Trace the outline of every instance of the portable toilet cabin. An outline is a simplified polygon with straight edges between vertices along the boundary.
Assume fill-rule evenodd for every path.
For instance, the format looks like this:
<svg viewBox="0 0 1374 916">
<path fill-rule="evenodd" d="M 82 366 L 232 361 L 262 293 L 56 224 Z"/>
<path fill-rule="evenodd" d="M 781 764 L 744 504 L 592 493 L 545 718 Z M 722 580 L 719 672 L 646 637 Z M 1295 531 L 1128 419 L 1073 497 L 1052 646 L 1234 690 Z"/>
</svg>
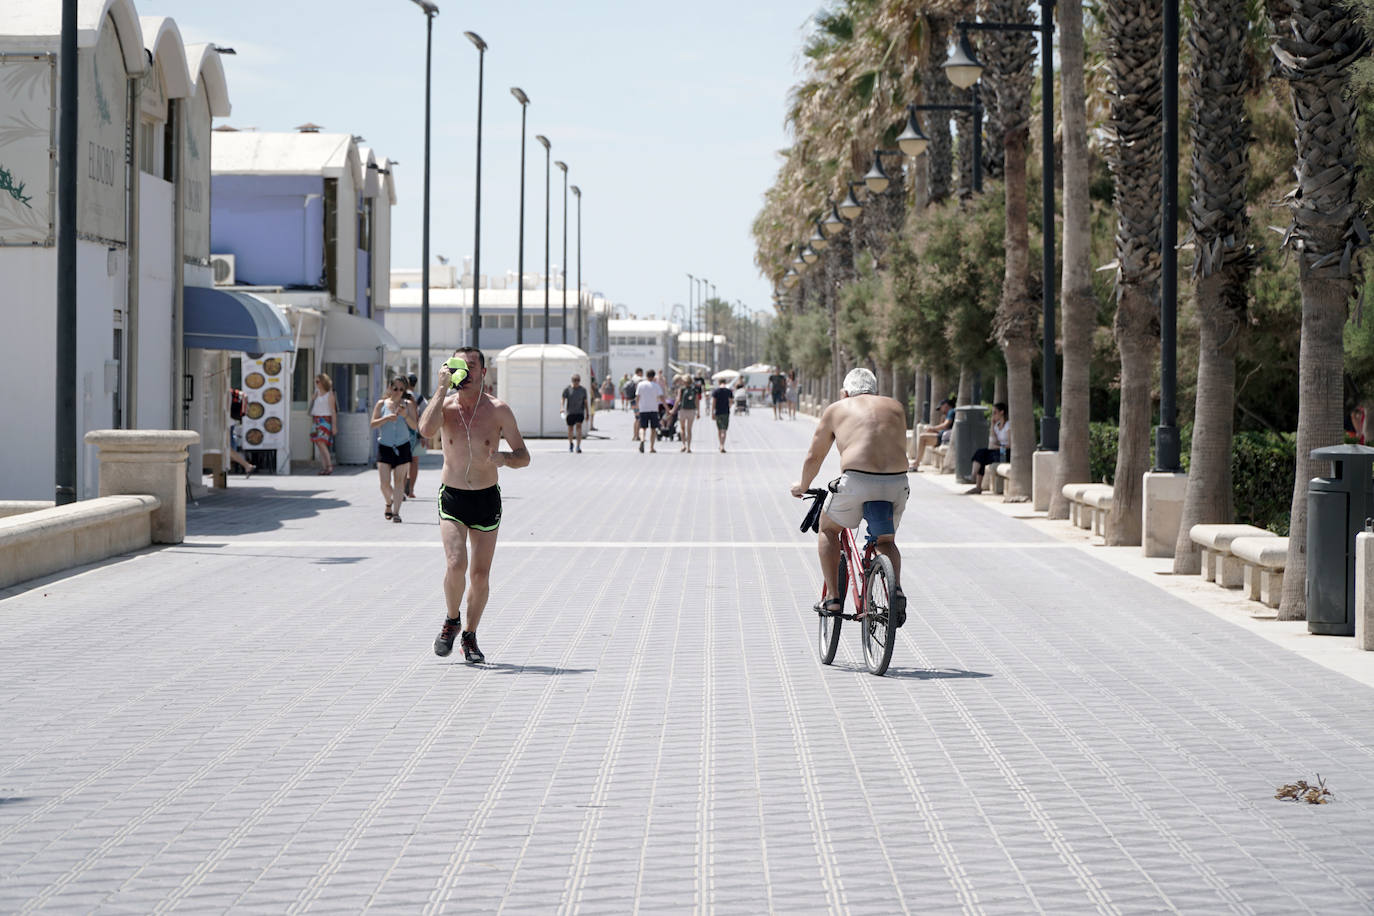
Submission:
<svg viewBox="0 0 1374 916">
<path fill-rule="evenodd" d="M 497 397 L 511 406 L 521 435 L 529 437 L 564 436 L 568 428 L 560 415 L 563 390 L 569 385 L 572 374 L 579 374 L 590 398 L 594 396 L 589 388 L 590 358 L 586 352 L 572 345 L 560 344 L 519 344 L 503 349 L 494 360 L 497 378 Z"/>
</svg>

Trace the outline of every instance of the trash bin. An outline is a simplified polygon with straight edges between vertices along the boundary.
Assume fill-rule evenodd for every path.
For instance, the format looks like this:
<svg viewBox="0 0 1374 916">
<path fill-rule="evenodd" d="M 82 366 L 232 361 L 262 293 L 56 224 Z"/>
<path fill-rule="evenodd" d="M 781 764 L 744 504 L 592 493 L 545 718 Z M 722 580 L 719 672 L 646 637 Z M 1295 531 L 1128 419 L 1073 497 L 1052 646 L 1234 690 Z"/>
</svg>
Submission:
<svg viewBox="0 0 1374 916">
<path fill-rule="evenodd" d="M 961 406 L 955 408 L 955 419 L 951 433 L 951 446 L 955 455 L 955 473 L 957 481 L 965 483 L 971 482 L 972 478 L 971 466 L 973 454 L 980 448 L 986 446 L 988 435 L 988 426 L 985 410 L 981 405 Z"/>
<path fill-rule="evenodd" d="M 1317 449 L 1311 452 L 1313 460 L 1330 461 L 1333 467 L 1333 477 L 1315 477 L 1309 482 L 1307 528 L 1306 612 L 1309 632 L 1315 634 L 1353 636 L 1355 601 L 1355 538 L 1364 528 L 1366 519 L 1374 516 L 1374 448 L 1357 445 L 1343 445 Z"/>
</svg>

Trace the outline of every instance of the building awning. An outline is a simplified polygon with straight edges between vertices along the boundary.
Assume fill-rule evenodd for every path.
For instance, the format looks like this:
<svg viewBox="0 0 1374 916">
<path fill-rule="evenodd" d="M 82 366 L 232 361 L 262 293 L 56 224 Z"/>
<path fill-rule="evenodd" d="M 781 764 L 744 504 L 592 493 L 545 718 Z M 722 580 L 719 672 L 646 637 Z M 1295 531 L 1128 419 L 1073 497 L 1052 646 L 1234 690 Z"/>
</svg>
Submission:
<svg viewBox="0 0 1374 916">
<path fill-rule="evenodd" d="M 254 354 L 290 352 L 295 349 L 290 326 L 280 310 L 271 303 L 255 295 L 219 288 L 186 286 L 184 292 L 183 342 L 186 348 L 237 351 Z"/>
<path fill-rule="evenodd" d="M 323 347 L 323 362 L 328 363 L 357 363 L 372 364 L 384 361 L 388 354 L 400 354 L 401 348 L 395 337 L 380 324 L 370 319 L 338 310 L 330 310 L 325 316 L 325 331 Z"/>
</svg>

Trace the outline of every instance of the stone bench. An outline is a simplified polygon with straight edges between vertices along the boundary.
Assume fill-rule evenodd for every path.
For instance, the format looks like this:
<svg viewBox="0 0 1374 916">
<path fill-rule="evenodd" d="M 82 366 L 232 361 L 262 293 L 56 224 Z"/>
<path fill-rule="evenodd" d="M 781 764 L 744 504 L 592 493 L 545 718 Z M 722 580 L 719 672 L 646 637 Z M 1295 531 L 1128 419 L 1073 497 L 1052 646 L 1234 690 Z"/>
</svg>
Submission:
<svg viewBox="0 0 1374 916">
<path fill-rule="evenodd" d="M 1276 538 L 1273 533 L 1255 526 L 1243 524 L 1199 524 L 1192 526 L 1189 532 L 1190 539 L 1199 546 L 1201 555 L 1201 575 L 1207 581 L 1215 581 L 1224 588 L 1240 588 L 1244 583 L 1244 564 L 1232 556 L 1231 545 L 1238 538 Z"/>
<path fill-rule="evenodd" d="M 121 495 L 102 497 L 38 510 L 0 519 L 0 588 L 72 567 L 86 564 L 147 547 L 152 543 L 152 516 L 162 505 L 156 497 L 149 495 Z"/>
<path fill-rule="evenodd" d="M 1088 529 L 1093 528 L 1093 508 L 1088 500 L 1090 495 L 1103 491 L 1111 493 L 1113 488 L 1108 484 L 1084 483 L 1066 484 L 1061 490 L 1069 503 L 1071 522 L 1079 528 Z"/>
<path fill-rule="evenodd" d="M 1289 538 L 1270 535 L 1266 537 L 1242 537 L 1234 539 L 1230 545 L 1231 556 L 1243 564 L 1243 586 L 1250 600 L 1258 601 L 1270 608 L 1277 608 L 1282 594 L 1283 578 L 1288 552 Z"/>
<path fill-rule="evenodd" d="M 1012 465 L 1008 461 L 991 466 L 990 473 L 984 473 L 985 484 L 990 478 L 992 492 L 996 494 L 1003 494 L 1010 479 Z"/>
<path fill-rule="evenodd" d="M 1106 520 L 1111 511 L 1114 490 L 1110 485 L 1101 484 L 1085 492 L 1083 497 L 1086 505 L 1091 514 L 1091 527 L 1094 535 L 1105 537 Z"/>
</svg>

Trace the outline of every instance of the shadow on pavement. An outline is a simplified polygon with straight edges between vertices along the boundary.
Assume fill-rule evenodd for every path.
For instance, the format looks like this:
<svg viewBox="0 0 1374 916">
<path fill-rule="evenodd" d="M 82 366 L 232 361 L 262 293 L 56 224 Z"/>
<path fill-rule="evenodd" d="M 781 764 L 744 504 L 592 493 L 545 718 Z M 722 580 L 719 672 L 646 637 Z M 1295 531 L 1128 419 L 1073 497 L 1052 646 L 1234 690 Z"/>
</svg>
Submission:
<svg viewBox="0 0 1374 916">
<path fill-rule="evenodd" d="M 535 674 L 549 676 L 593 673 L 598 669 L 592 668 L 560 668 L 542 665 L 518 665 L 495 662 L 486 662 L 479 665 L 472 665 L 471 667 L 481 670 L 504 674 Z M 449 664 L 466 666 L 468 663 L 460 659 Z"/>
<path fill-rule="evenodd" d="M 250 488 L 213 491 L 187 507 L 187 534 L 192 536 L 235 535 L 273 531 L 282 528 L 285 522 L 314 517 L 328 510 L 347 507 L 350 503 L 340 498 L 320 496 L 321 490 L 284 491 L 269 487 Z"/>
<path fill-rule="evenodd" d="M 924 680 L 987 678 L 992 674 L 953 668 L 910 668 L 890 667 L 884 676 L 891 678 L 904 678 Z"/>
</svg>

